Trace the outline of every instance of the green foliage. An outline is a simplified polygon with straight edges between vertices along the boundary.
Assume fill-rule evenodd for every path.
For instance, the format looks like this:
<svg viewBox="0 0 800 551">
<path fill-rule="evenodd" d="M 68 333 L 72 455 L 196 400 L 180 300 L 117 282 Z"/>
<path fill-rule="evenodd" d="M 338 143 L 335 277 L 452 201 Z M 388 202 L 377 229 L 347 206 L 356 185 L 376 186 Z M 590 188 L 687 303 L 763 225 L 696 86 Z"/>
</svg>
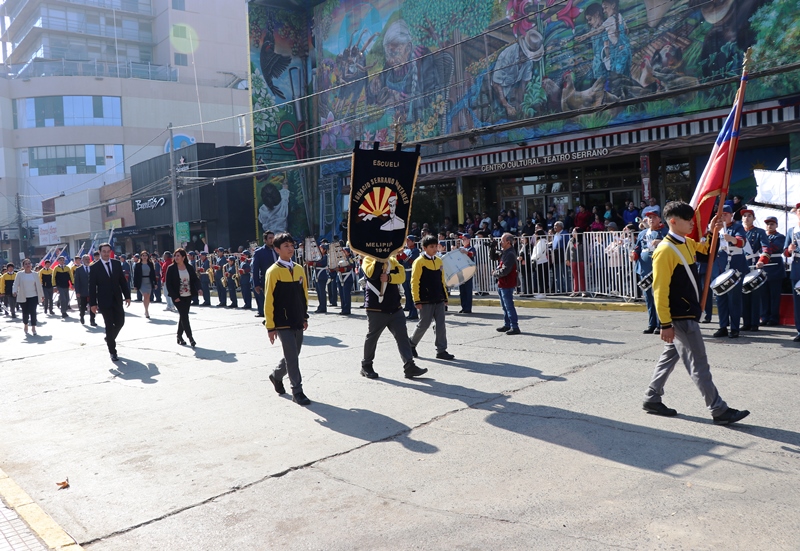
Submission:
<svg viewBox="0 0 800 551">
<path fill-rule="evenodd" d="M 522 107 L 523 112 L 526 117 L 532 117 L 543 110 L 544 105 L 547 101 L 547 96 L 545 91 L 542 86 L 541 74 L 535 70 L 534 76 L 528 84 L 523 98 Z"/>
<path fill-rule="evenodd" d="M 760 8 L 751 18 L 751 27 L 756 35 L 753 54 L 752 71 L 761 70 L 771 67 L 780 67 L 797 61 L 797 53 L 800 48 L 800 26 L 789 23 L 797 18 L 798 0 L 777 0 Z M 800 74 L 795 71 L 765 77 L 753 82 L 748 90 L 748 99 L 757 99 L 795 93 L 800 89 Z"/>
<path fill-rule="evenodd" d="M 584 129 L 592 129 L 606 127 L 613 117 L 609 111 L 601 111 L 594 113 L 578 117 L 576 121 L 579 126 Z"/>
<path fill-rule="evenodd" d="M 340 4 L 341 0 L 326 0 L 325 2 L 314 9 L 314 19 L 315 29 L 319 34 L 319 35 L 323 42 L 328 37 L 333 19 L 333 13 Z"/>
<path fill-rule="evenodd" d="M 491 21 L 493 6 L 492 0 L 450 0 L 446 1 L 416 0 L 406 0 L 402 7 L 402 16 L 411 28 L 415 44 L 421 44 L 433 49 L 438 49 L 452 42 L 453 32 L 457 30 L 464 37 L 474 36 L 485 30 Z"/>
</svg>

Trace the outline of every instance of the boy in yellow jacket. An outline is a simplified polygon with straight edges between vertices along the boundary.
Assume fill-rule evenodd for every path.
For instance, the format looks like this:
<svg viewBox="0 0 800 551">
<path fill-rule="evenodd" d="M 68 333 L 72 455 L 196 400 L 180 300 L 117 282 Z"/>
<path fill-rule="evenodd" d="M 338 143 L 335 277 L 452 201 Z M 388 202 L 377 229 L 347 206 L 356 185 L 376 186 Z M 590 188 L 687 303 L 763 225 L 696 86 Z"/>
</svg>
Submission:
<svg viewBox="0 0 800 551">
<path fill-rule="evenodd" d="M 694 209 L 687 203 L 676 201 L 667 204 L 663 211 L 663 218 L 669 226 L 669 232 L 653 254 L 653 291 L 656 310 L 661 326 L 661 338 L 666 344 L 656 366 L 649 386 L 645 394 L 643 409 L 651 414 L 671 417 L 677 415 L 677 411 L 666 406 L 662 401 L 665 385 L 678 360 L 682 360 L 692 379 L 700 391 L 713 418 L 714 424 L 727 425 L 738 422 L 749 415 L 749 411 L 730 408 L 720 396 L 713 382 L 699 323 L 701 312 L 698 273 L 695 257 L 696 253 L 707 254 L 711 238 L 699 243 L 685 236 L 692 232 L 694 225 Z M 711 222 L 712 231 L 719 231 L 723 224 L 715 217 Z"/>
<path fill-rule="evenodd" d="M 429 235 L 422 239 L 423 253 L 414 262 L 412 266 L 411 282 L 412 296 L 420 318 L 411 340 L 413 356 L 417 358 L 416 346 L 430 326 L 431 322 L 435 322 L 435 335 L 436 359 L 453 360 L 454 356 L 447 352 L 447 343 L 445 321 L 445 308 L 448 301 L 448 297 L 442 261 L 437 254 L 438 239 L 434 236 Z"/>
</svg>

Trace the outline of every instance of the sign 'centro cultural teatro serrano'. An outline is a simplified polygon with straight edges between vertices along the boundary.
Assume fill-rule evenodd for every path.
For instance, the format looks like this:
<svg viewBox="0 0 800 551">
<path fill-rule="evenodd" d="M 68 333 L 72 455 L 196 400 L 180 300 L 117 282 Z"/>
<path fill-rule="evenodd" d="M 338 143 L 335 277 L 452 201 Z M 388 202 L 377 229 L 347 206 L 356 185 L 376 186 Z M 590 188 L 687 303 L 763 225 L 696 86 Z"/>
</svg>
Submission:
<svg viewBox="0 0 800 551">
<path fill-rule="evenodd" d="M 561 163 L 571 161 L 577 161 L 606 156 L 610 153 L 608 148 L 600 148 L 591 150 L 577 151 L 569 153 L 533 157 L 526 159 L 511 160 L 506 162 L 494 163 L 481 165 L 481 172 L 490 172 L 531 167 L 554 163 Z"/>
</svg>

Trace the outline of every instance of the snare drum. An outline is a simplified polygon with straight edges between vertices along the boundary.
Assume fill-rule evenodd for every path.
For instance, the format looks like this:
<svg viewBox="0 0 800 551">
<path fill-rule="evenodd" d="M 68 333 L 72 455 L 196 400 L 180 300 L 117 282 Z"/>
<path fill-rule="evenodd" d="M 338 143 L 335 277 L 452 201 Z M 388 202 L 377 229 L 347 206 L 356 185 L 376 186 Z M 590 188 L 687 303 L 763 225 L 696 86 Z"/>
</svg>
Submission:
<svg viewBox="0 0 800 551">
<path fill-rule="evenodd" d="M 717 297 L 725 294 L 732 290 L 738 283 L 741 279 L 741 273 L 734 269 L 729 269 L 714 279 L 711 284 L 711 289 Z"/>
<path fill-rule="evenodd" d="M 642 279 L 638 283 L 639 288 L 644 292 L 650 289 L 653 283 L 653 271 L 642 277 Z"/>
<path fill-rule="evenodd" d="M 767 279 L 767 273 L 763 270 L 759 269 L 749 273 L 744 279 L 743 283 L 742 292 L 748 294 L 756 290 L 766 283 Z"/>
<path fill-rule="evenodd" d="M 449 252 L 442 257 L 442 263 L 445 274 L 446 286 L 451 287 L 463 284 L 474 276 L 476 271 L 476 264 L 462 249 L 456 249 Z"/>
<path fill-rule="evenodd" d="M 315 240 L 313 237 L 306 237 L 304 241 L 304 260 L 307 262 L 316 262 L 321 260 L 322 256 Z"/>
<path fill-rule="evenodd" d="M 800 281 L 799 281 L 795 284 L 794 288 L 795 292 L 799 295 L 800 295 Z"/>
</svg>

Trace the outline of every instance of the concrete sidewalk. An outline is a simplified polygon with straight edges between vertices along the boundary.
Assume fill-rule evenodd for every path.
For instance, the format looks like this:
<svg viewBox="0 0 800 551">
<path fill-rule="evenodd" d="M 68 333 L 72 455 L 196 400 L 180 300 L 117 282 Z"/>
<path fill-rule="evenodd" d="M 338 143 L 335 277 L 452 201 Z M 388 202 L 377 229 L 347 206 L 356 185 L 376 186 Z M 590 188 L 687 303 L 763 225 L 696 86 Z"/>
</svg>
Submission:
<svg viewBox="0 0 800 551">
<path fill-rule="evenodd" d="M 509 336 L 493 331 L 503 320 L 497 308 L 477 306 L 473 315 L 447 314 L 449 349 L 456 361 L 436 362 L 431 330 L 419 344 L 419 365 L 430 369 L 425 379 L 405 380 L 396 347 L 388 333 L 382 337 L 374 367 L 382 378 L 372 382 L 358 375 L 366 324 L 364 311 L 354 307 L 353 316 L 312 315 L 301 356 L 305 392 L 314 403 L 305 409 L 275 394 L 267 377 L 281 354 L 251 312 L 209 308 L 192 309 L 197 350 L 175 345 L 176 316 L 154 306 L 147 321 L 139 304 L 133 304 L 121 335 L 119 363 L 110 362 L 99 330 L 49 317 L 37 340 L 23 338 L 20 324 L 0 320 L 1 467 L 78 543 L 88 550 L 397 549 L 705 549 L 790 550 L 800 538 L 800 414 L 795 410 L 800 352 L 789 328 L 768 329 L 740 339 L 706 339 L 715 382 L 730 406 L 754 412 L 744 423 L 728 428 L 713 425 L 699 394 L 681 367 L 672 375 L 664 401 L 682 414 L 670 419 L 644 414 L 640 403 L 662 345 L 657 336 L 641 334 L 645 313 L 520 308 L 522 335 Z M 69 476 L 71 488 L 57 492 L 54 483 Z M 703 325 L 707 337 L 716 327 Z"/>
</svg>

